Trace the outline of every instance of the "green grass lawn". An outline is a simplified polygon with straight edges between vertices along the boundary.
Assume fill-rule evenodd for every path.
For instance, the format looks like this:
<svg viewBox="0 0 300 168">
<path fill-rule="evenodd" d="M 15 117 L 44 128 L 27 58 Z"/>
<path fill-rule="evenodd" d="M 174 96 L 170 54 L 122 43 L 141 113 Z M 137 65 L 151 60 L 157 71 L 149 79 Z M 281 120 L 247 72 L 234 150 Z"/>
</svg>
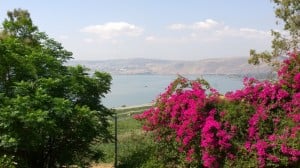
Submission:
<svg viewBox="0 0 300 168">
<path fill-rule="evenodd" d="M 145 132 L 141 128 L 142 126 L 140 122 L 134 119 L 132 115 L 137 114 L 142 112 L 150 107 L 150 106 L 144 106 L 129 108 L 131 107 L 120 108 L 116 109 L 117 116 L 118 120 L 117 121 L 118 153 L 118 159 L 119 167 L 142 167 L 141 164 L 145 163 L 149 158 L 154 144 L 150 136 Z M 99 162 L 110 163 L 114 163 L 115 154 L 115 142 L 110 142 L 112 143 L 98 144 L 93 147 L 104 152 L 104 158 Z M 110 130 L 113 135 L 115 130 L 114 119 L 111 119 L 111 126 Z"/>
</svg>

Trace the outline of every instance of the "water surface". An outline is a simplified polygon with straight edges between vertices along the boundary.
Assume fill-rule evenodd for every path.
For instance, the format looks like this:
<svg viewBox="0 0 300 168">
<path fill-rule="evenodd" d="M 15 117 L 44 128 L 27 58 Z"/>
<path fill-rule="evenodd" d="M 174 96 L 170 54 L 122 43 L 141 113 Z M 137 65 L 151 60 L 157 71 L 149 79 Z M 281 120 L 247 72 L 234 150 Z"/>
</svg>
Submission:
<svg viewBox="0 0 300 168">
<path fill-rule="evenodd" d="M 129 106 L 149 103 L 153 102 L 160 93 L 164 92 L 166 87 L 178 76 L 174 75 L 112 75 L 113 79 L 110 93 L 106 95 L 106 96 L 103 100 L 104 105 L 110 108 L 124 106 L 122 105 Z M 220 93 L 224 93 L 238 89 L 242 88 L 242 77 L 221 75 L 204 75 L 200 76 L 192 75 L 184 76 L 190 79 L 195 79 L 201 77 L 208 81 L 213 88 L 217 89 Z"/>
</svg>

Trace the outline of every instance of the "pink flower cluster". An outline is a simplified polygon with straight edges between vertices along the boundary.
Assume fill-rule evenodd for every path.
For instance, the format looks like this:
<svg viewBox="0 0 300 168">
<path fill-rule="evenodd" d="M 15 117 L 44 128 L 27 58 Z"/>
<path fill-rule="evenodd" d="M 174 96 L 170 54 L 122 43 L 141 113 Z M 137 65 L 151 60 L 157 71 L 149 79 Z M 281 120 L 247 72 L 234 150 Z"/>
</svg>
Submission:
<svg viewBox="0 0 300 168">
<path fill-rule="evenodd" d="M 157 137 L 157 141 L 162 142 L 176 142 L 179 155 L 184 154 L 186 163 L 198 162 L 205 167 L 220 167 L 224 164 L 238 165 L 240 161 L 247 162 L 248 156 L 255 157 L 258 167 L 269 167 L 275 164 L 283 166 L 292 165 L 300 165 L 300 56 L 296 54 L 291 54 L 290 58 L 283 62 L 278 73 L 278 80 L 275 82 L 265 81 L 261 81 L 251 78 L 245 78 L 244 83 L 244 88 L 233 92 L 227 93 L 223 99 L 215 89 L 205 90 L 202 80 L 190 81 L 181 76 L 168 86 L 166 92 L 160 95 L 153 107 L 141 114 L 135 116 L 136 119 L 144 121 L 143 129 L 153 132 Z M 246 116 L 239 121 L 238 116 Z M 245 119 L 246 123 L 242 123 Z"/>
<path fill-rule="evenodd" d="M 289 160 L 289 164 L 295 164 L 300 162 L 300 102 L 300 59 L 299 55 L 291 54 L 289 59 L 286 60 L 282 63 L 281 68 L 278 72 L 278 81 L 273 83 L 266 81 L 261 82 L 254 79 L 245 79 L 244 83 L 245 87 L 242 89 L 231 93 L 227 93 L 226 96 L 227 100 L 236 101 L 242 101 L 251 105 L 255 111 L 250 117 L 248 121 L 248 135 L 246 140 L 245 147 L 249 152 L 256 152 L 259 165 L 259 167 L 265 167 L 269 161 L 275 163 L 284 162 L 284 160 Z"/>
<path fill-rule="evenodd" d="M 233 156 L 228 154 L 231 146 L 230 139 L 234 134 L 234 130 L 231 125 L 227 122 L 226 123 L 218 121 L 219 113 L 214 105 L 219 101 L 221 101 L 219 97 L 219 93 L 212 89 L 208 95 L 205 89 L 203 89 L 200 81 L 189 81 L 181 76 L 169 86 L 166 92 L 161 95 L 157 100 L 156 105 L 143 113 L 134 117 L 137 119 L 145 121 L 143 128 L 148 131 L 152 131 L 158 136 L 157 141 L 176 141 L 178 144 L 178 151 L 184 153 L 187 162 L 191 162 L 195 160 L 199 160 L 199 158 L 195 158 L 195 151 L 201 151 L 203 165 L 207 167 L 219 167 L 218 162 L 228 156 Z"/>
</svg>

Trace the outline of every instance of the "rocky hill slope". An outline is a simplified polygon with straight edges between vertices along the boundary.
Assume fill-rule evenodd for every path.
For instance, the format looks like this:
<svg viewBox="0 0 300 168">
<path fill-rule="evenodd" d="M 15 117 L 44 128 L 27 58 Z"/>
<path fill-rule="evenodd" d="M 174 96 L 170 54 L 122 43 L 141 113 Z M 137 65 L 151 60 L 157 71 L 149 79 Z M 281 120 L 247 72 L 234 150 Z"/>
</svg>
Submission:
<svg viewBox="0 0 300 168">
<path fill-rule="evenodd" d="M 195 61 L 154 60 L 152 59 L 126 59 L 114 60 L 92 61 L 82 61 L 74 60 L 67 63 L 69 65 L 75 65 L 80 64 L 85 66 L 93 70 L 97 70 L 104 71 L 108 72 L 112 74 L 161 74 L 165 75 L 170 74 L 189 74 L 193 75 L 204 74 L 223 74 L 227 75 L 236 74 L 253 74 L 268 73 L 272 70 L 267 65 L 263 65 L 257 66 L 249 65 L 247 61 L 249 59 L 246 57 L 238 57 L 234 58 L 226 58 L 206 59 Z"/>
</svg>

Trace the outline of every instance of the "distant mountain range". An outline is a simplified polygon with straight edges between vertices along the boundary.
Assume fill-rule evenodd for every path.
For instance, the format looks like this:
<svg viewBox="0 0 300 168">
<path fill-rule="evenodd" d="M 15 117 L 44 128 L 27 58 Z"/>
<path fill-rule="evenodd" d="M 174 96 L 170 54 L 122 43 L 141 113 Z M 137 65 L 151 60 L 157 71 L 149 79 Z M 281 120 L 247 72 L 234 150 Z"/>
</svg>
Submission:
<svg viewBox="0 0 300 168">
<path fill-rule="evenodd" d="M 271 72 L 271 68 L 266 65 L 267 64 L 257 66 L 249 65 L 247 57 L 236 57 L 234 58 L 222 58 L 206 59 L 195 61 L 188 61 L 166 60 L 144 59 L 139 58 L 137 59 L 124 59 L 114 60 L 92 61 L 85 61 L 73 60 L 66 63 L 69 65 L 83 65 L 89 68 L 93 71 L 95 70 L 104 71 L 108 72 L 112 74 L 128 74 L 126 75 L 135 74 L 160 74 L 164 75 L 173 74 L 192 75 L 213 74 L 235 75 L 262 74 L 266 74 Z"/>
</svg>

